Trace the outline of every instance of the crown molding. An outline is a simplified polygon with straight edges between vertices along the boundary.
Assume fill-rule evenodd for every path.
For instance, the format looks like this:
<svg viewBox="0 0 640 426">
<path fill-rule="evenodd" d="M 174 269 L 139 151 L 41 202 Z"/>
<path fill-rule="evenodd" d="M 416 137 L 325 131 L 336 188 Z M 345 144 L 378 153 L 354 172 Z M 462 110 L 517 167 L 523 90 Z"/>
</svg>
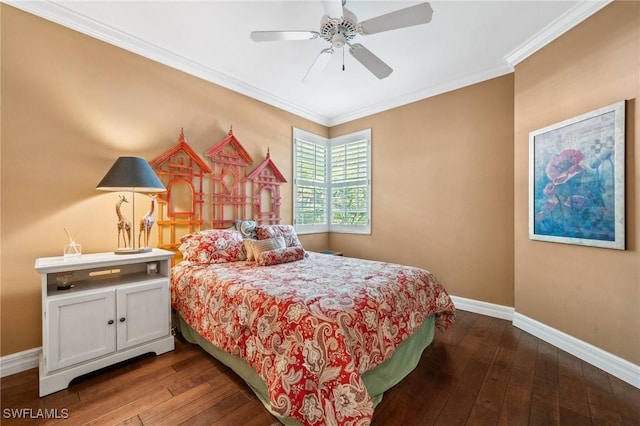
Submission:
<svg viewBox="0 0 640 426">
<path fill-rule="evenodd" d="M 513 67 L 539 50 L 609 4 L 613 0 L 582 0 L 564 14 L 552 22 L 521 45 L 508 54 L 505 59 L 508 64 Z"/>
<path fill-rule="evenodd" d="M 405 105 L 468 86 L 513 72 L 515 70 L 506 64 L 502 64 L 494 68 L 463 76 L 454 80 L 451 80 L 444 84 L 425 88 L 372 105 L 365 108 L 353 111 L 339 116 L 331 117 L 328 122 L 329 127 L 337 125 Z"/>
<path fill-rule="evenodd" d="M 226 88 L 323 125 L 328 126 L 329 119 L 312 111 L 293 104 L 277 96 L 210 68 L 158 46 L 87 17 L 50 0 L 42 1 L 16 0 L 3 0 L 3 2 L 29 13 L 134 53 Z"/>
<path fill-rule="evenodd" d="M 428 87 L 341 115 L 330 117 L 324 116 L 294 104 L 282 98 L 174 53 L 73 11 L 58 3 L 48 0 L 40 1 L 18 0 L 0 0 L 19 9 L 134 53 L 252 98 L 322 125 L 330 127 L 431 97 L 512 72 L 517 64 L 610 3 L 613 0 L 583 0 L 571 9 L 506 56 L 505 62 L 491 69 L 467 75 L 438 86 Z"/>
</svg>

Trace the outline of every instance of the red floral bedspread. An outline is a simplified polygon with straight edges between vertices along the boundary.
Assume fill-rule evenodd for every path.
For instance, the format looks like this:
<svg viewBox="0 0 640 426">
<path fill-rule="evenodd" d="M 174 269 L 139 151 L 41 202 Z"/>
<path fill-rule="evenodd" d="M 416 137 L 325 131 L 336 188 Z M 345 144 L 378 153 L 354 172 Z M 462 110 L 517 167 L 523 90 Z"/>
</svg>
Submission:
<svg viewBox="0 0 640 426">
<path fill-rule="evenodd" d="M 396 347 L 419 328 L 426 317 L 435 313 L 437 328 L 444 329 L 454 321 L 455 309 L 445 290 L 431 273 L 422 269 L 393 264 L 312 253 L 307 259 L 270 266 L 257 266 L 255 262 L 238 262 L 208 265 L 181 263 L 172 268 L 172 305 L 188 324 L 216 346 L 247 361 L 258 373 L 267 385 L 272 409 L 286 417 L 294 418 L 307 425 L 365 425 L 370 423 L 374 408 L 360 375 L 390 358 Z"/>
</svg>

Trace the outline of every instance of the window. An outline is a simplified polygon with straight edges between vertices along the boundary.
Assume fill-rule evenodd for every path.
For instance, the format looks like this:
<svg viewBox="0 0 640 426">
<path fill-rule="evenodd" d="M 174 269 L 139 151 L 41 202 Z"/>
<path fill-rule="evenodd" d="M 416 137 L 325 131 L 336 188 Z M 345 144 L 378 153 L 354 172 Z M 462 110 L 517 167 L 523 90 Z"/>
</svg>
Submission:
<svg viewBox="0 0 640 426">
<path fill-rule="evenodd" d="M 294 128 L 294 150 L 293 154 L 294 166 L 294 223 L 298 233 L 328 232 L 328 212 L 327 145 L 329 140 Z"/>
<path fill-rule="evenodd" d="M 329 232 L 356 233 L 370 234 L 370 129 L 332 139 L 328 139 L 294 128 L 294 223 L 298 233 Z"/>
</svg>

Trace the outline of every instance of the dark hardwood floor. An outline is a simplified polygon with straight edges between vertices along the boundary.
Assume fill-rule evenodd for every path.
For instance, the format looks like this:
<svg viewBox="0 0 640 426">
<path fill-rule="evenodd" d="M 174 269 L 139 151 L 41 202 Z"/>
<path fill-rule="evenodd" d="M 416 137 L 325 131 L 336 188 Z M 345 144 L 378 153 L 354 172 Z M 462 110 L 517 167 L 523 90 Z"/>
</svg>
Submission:
<svg viewBox="0 0 640 426">
<path fill-rule="evenodd" d="M 434 343 L 425 351 L 417 368 L 404 380 L 386 393 L 374 414 L 373 425 L 633 425 L 640 425 L 640 390 L 514 327 L 507 321 L 459 311 L 457 323 L 444 333 L 437 332 Z M 3 378 L 0 383 L 2 416 L 0 422 L 4 425 L 34 424 L 91 425 L 242 425 L 265 426 L 278 424 L 241 380 L 234 373 L 201 350 L 177 337 L 175 351 L 157 357 L 152 355 L 137 358 L 74 380 L 69 388 L 43 398 L 38 398 L 37 368 Z M 18 415 L 36 417 L 59 417 L 51 419 L 18 419 Z"/>
</svg>

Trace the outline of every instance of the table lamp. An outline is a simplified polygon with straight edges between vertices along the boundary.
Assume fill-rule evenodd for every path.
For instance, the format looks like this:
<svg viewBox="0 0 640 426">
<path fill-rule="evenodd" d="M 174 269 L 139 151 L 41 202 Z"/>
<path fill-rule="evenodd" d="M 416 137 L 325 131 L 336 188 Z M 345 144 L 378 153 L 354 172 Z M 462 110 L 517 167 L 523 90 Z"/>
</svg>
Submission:
<svg viewBox="0 0 640 426">
<path fill-rule="evenodd" d="M 129 248 L 125 238 L 125 248 L 119 248 L 114 252 L 117 254 L 133 254 L 149 252 L 152 249 L 148 247 L 141 248 L 141 247 L 136 248 L 135 227 L 135 193 L 143 193 L 148 194 L 165 192 L 166 188 L 156 174 L 147 161 L 138 157 L 119 157 L 104 177 L 96 187 L 98 190 L 118 192 L 119 191 L 130 191 L 132 195 L 132 208 L 133 220 L 129 225 L 126 220 L 120 213 L 120 205 L 124 202 L 128 202 L 122 194 L 115 208 L 119 218 L 118 227 L 118 245 L 120 241 L 120 233 L 125 231 L 124 227 L 128 224 L 133 235 L 133 245 Z M 129 235 L 129 243 L 131 240 L 131 235 Z"/>
</svg>

